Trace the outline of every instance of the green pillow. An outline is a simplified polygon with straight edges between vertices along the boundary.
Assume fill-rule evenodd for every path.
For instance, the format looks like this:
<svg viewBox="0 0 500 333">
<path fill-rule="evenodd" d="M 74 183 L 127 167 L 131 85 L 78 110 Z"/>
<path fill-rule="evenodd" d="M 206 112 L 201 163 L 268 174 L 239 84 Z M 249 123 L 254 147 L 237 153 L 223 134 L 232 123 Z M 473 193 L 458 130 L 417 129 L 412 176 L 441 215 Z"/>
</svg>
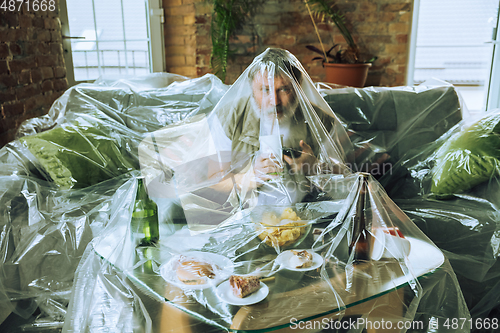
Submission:
<svg viewBox="0 0 500 333">
<path fill-rule="evenodd" d="M 36 158 L 45 173 L 49 175 L 53 182 L 63 189 L 76 188 L 81 188 L 95 184 L 138 168 L 138 163 L 125 148 L 128 146 L 124 139 L 111 128 L 103 123 L 88 120 L 81 117 L 72 122 L 63 124 L 59 127 L 34 135 L 21 138 L 20 140 Z"/>
<path fill-rule="evenodd" d="M 483 118 L 466 129 L 455 134 L 436 152 L 436 164 L 433 170 L 431 192 L 440 196 L 448 195 L 465 191 L 489 179 L 498 172 L 500 165 L 500 114 L 493 114 Z"/>
</svg>

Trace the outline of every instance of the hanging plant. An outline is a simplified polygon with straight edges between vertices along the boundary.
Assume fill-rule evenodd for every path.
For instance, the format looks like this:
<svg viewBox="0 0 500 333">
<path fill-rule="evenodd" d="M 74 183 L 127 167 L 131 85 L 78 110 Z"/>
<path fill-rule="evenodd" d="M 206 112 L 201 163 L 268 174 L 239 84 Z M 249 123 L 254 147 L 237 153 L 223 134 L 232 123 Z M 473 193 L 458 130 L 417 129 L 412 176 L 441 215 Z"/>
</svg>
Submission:
<svg viewBox="0 0 500 333">
<path fill-rule="evenodd" d="M 237 32 L 241 30 L 245 24 L 248 18 L 252 16 L 257 8 L 262 2 L 262 0 L 212 0 L 214 5 L 211 23 L 211 36 L 212 42 L 211 65 L 213 72 L 223 81 L 225 81 L 228 58 L 235 52 L 230 49 L 229 42 L 230 38 L 235 36 Z"/>
</svg>

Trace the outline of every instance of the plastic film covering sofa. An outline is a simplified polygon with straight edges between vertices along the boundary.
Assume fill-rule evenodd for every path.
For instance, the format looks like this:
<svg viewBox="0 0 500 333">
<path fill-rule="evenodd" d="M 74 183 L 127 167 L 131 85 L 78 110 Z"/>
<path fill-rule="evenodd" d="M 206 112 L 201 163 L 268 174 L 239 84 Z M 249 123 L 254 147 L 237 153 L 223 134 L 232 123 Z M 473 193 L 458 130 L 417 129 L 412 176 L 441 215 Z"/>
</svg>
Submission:
<svg viewBox="0 0 500 333">
<path fill-rule="evenodd" d="M 360 147 L 367 147 L 367 153 L 360 154 L 357 160 L 360 169 L 369 167 L 370 163 L 380 155 L 386 153 L 390 155 L 390 173 L 386 169 L 376 174 L 389 195 L 432 241 L 441 248 L 449 259 L 455 271 L 473 318 L 478 318 L 478 325 L 472 327 L 473 331 L 491 331 L 491 327 L 481 327 L 481 318 L 499 318 L 498 262 L 499 250 L 498 244 L 499 220 L 498 161 L 499 154 L 498 135 L 498 109 L 462 120 L 462 113 L 467 114 L 454 87 L 449 85 L 428 86 L 424 84 L 418 87 L 368 88 L 322 89 L 325 98 L 336 112 L 356 133 L 354 143 Z"/>
<path fill-rule="evenodd" d="M 407 154 L 394 166 L 392 174 L 387 174 L 379 180 L 388 189 L 388 193 L 405 212 L 443 251 L 449 259 L 456 273 L 472 316 L 476 318 L 498 318 L 499 284 L 499 239 L 500 221 L 499 208 L 500 200 L 499 189 L 500 125 L 499 109 L 495 109 L 460 122 L 437 140 Z"/>
<path fill-rule="evenodd" d="M 414 87 L 369 87 L 361 89 L 355 88 L 328 89 L 328 86 L 319 85 L 319 89 L 325 99 L 336 113 L 344 122 L 351 133 L 351 141 L 362 151 L 356 156 L 354 170 L 359 171 L 366 171 L 370 164 L 384 154 L 388 154 L 390 159 L 386 161 L 395 164 L 404 155 L 413 149 L 436 140 L 462 119 L 463 108 L 458 94 L 454 87 L 446 82 L 430 82 Z"/>
<path fill-rule="evenodd" d="M 398 229 L 410 240 L 421 243 L 438 258 L 440 252 L 413 223 L 412 209 L 399 209 L 391 200 L 396 185 L 387 188 L 389 197 L 374 179 L 370 177 L 368 194 L 361 196 L 359 174 L 316 179 L 317 185 L 336 199 L 294 205 L 295 212 L 305 214 L 301 219 L 308 219 L 311 231 L 318 228 L 319 233 L 302 239 L 301 247 L 314 250 L 325 260 L 324 265 L 298 279 L 285 272 L 274 272 L 277 255 L 283 253 L 259 238 L 250 211 L 242 210 L 234 214 L 215 230 L 193 234 L 185 225 L 177 223 L 183 216 L 178 199 L 174 197 L 167 203 L 159 199 L 161 245 L 144 253 L 134 253 L 129 246 L 130 212 L 136 189 L 135 177 L 139 174 L 138 146 L 148 134 L 200 114 L 209 113 L 228 88 L 211 75 L 192 80 L 167 74 L 143 78 L 114 81 L 99 80 L 95 85 L 83 85 L 72 88 L 55 103 L 47 116 L 27 121 L 20 129 L 19 138 L 0 150 L 2 186 L 0 211 L 2 232 L 0 247 L 2 251 L 0 297 L 2 307 L 26 318 L 33 314 L 38 306 L 41 313 L 35 322 L 16 329 L 39 329 L 64 326 L 66 332 L 88 331 L 147 332 L 170 330 L 176 332 L 250 330 L 256 325 L 252 318 L 272 328 L 275 321 L 290 328 L 293 312 L 287 313 L 286 303 L 304 304 L 311 311 L 305 322 L 327 318 L 329 323 L 348 320 L 352 315 L 363 319 L 400 318 L 407 322 L 420 320 L 424 325 L 415 329 L 403 329 L 395 331 L 468 331 L 467 327 L 456 330 L 434 324 L 449 318 L 470 318 L 454 272 L 445 257 L 428 271 L 419 271 L 416 261 L 403 254 L 365 265 L 358 265 L 347 251 L 356 203 L 363 197 L 377 217 L 378 229 Z M 456 96 L 443 105 L 439 103 L 454 93 L 453 87 L 441 87 L 401 88 L 404 98 L 398 99 L 399 88 L 394 89 L 393 113 L 398 115 L 413 107 L 412 115 L 393 123 L 386 138 L 381 137 L 386 128 L 357 126 L 348 120 L 352 110 L 370 125 L 385 109 L 390 88 L 343 89 L 323 92 L 331 108 L 345 120 L 345 128 L 351 130 L 354 143 L 366 153 L 357 155 L 357 163 L 370 163 L 384 153 L 399 157 L 405 149 L 404 135 L 425 133 L 425 139 L 411 141 L 412 148 L 439 137 L 460 115 L 460 104 Z M 171 286 L 166 289 L 161 267 L 176 256 L 191 251 L 218 254 L 230 259 L 238 273 L 250 273 L 262 262 L 261 272 L 269 278 L 284 279 L 279 283 L 268 282 L 272 292 L 262 306 L 231 307 L 216 297 L 214 287 L 204 291 Z M 401 288 L 382 289 L 383 281 L 391 281 L 395 278 L 402 280 Z M 425 114 L 431 127 L 418 123 L 419 113 Z M 151 271 L 145 272 L 143 265 L 154 257 Z M 396 170 L 391 169 L 387 177 L 397 183 Z M 376 240 L 386 237 L 373 230 L 369 236 Z M 365 295 L 358 307 L 349 305 L 357 302 L 356 295 Z M 268 311 L 266 301 L 281 310 Z M 414 101 L 428 95 L 420 104 Z M 325 185 L 335 183 L 333 191 Z M 351 331 L 361 331 L 365 325 Z"/>
<path fill-rule="evenodd" d="M 2 256 L 0 285 L 2 322 L 11 311 L 32 321 L 35 317 L 30 317 L 38 307 L 41 311 L 36 322 L 23 328 L 34 329 L 62 325 L 76 269 L 87 245 L 104 228 L 123 200 L 119 188 L 130 179 L 130 172 L 139 168 L 137 148 L 145 133 L 200 113 L 209 112 L 228 88 L 212 75 L 192 80 L 173 74 L 152 74 L 144 77 L 105 81 L 101 80 L 93 84 L 82 84 L 70 89 L 54 103 L 47 115 L 29 120 L 22 124 L 18 133 L 19 138 L 0 149 L 0 202 L 0 226 L 1 230 L 0 245 Z M 161 211 L 162 217 L 166 216 L 165 211 Z"/>
</svg>

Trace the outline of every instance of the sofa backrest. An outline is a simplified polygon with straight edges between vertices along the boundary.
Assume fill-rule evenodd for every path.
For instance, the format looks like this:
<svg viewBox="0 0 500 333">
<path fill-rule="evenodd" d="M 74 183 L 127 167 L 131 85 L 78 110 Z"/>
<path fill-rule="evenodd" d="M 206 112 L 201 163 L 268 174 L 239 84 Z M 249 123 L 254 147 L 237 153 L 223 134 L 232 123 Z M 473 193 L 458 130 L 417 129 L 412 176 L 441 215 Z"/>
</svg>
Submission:
<svg viewBox="0 0 500 333">
<path fill-rule="evenodd" d="M 368 142 L 376 153 L 388 153 L 393 159 L 398 160 L 408 151 L 435 140 L 456 124 L 462 119 L 462 107 L 457 93 L 454 87 L 450 86 L 386 87 L 327 89 L 320 90 L 323 96 L 333 110 L 345 123 L 346 128 L 355 132 L 351 139 L 358 146 Z M 364 163 L 368 161 L 356 161 Z"/>
</svg>

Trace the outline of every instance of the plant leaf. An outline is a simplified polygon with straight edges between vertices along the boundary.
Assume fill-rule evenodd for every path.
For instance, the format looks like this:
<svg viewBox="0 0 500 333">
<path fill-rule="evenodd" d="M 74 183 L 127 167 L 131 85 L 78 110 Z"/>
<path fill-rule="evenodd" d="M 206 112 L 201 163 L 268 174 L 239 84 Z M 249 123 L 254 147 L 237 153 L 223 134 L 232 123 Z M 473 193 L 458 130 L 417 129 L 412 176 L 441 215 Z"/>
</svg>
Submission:
<svg viewBox="0 0 500 333">
<path fill-rule="evenodd" d="M 312 51 L 320 54 L 323 55 L 323 52 L 319 49 L 316 47 L 312 45 L 307 45 L 306 48 Z"/>
<path fill-rule="evenodd" d="M 210 0 L 213 5 L 213 10 L 211 22 L 211 28 L 212 50 L 210 63 L 214 73 L 224 82 L 228 63 L 228 57 L 235 53 L 230 49 L 229 40 L 236 35 L 237 32 L 243 28 L 247 18 L 255 12 L 264 2 L 263 0 Z"/>
<path fill-rule="evenodd" d="M 335 44 L 326 52 L 327 56 L 330 56 L 331 51 L 338 46 L 339 46 L 339 44 Z"/>
</svg>

